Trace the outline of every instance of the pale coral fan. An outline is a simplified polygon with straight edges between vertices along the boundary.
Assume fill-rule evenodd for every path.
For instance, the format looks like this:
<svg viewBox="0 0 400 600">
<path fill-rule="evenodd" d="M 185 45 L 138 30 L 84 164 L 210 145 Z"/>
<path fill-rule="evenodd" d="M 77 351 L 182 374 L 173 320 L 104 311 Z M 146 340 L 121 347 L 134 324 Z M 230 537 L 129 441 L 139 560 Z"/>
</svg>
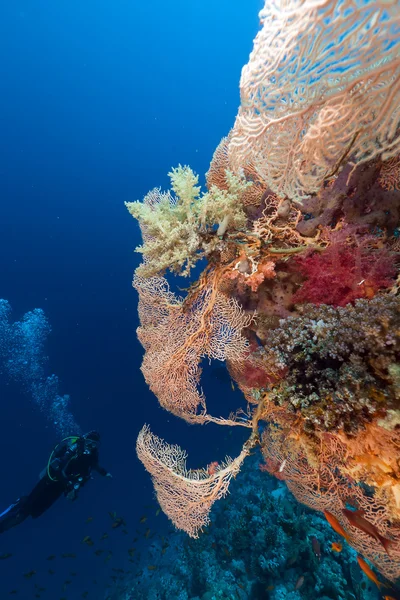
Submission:
<svg viewBox="0 0 400 600">
<path fill-rule="evenodd" d="M 151 475 L 158 501 L 163 511 L 171 520 L 176 527 L 183 530 L 192 537 L 197 538 L 200 531 L 210 523 L 209 514 L 214 502 L 227 494 L 230 481 L 239 472 L 241 464 L 249 452 L 245 445 L 239 456 L 233 460 L 228 457 L 218 467 L 214 466 L 212 474 L 203 469 L 197 470 L 188 470 L 186 466 L 187 453 L 176 445 L 171 445 L 159 438 L 150 431 L 149 427 L 145 425 L 139 434 L 136 445 L 137 455 Z"/>
<path fill-rule="evenodd" d="M 396 1 L 345 0 L 341 2 L 330 0 L 277 0 L 266 2 L 260 16 L 262 27 L 255 40 L 249 63 L 243 68 L 241 80 L 241 104 L 229 145 L 229 160 L 231 167 L 238 170 L 250 163 L 263 181 L 276 193 L 297 201 L 319 191 L 325 178 L 337 171 L 345 159 L 351 158 L 355 164 L 368 161 L 381 154 L 383 161 L 400 153 L 400 140 L 397 134 L 400 117 L 400 12 Z"/>
<path fill-rule="evenodd" d="M 229 146 L 231 138 L 231 131 L 227 136 L 222 138 L 213 155 L 208 172 L 206 174 L 207 189 L 211 190 L 214 185 L 221 190 L 229 190 L 229 181 L 228 177 L 231 170 L 229 159 Z M 249 168 L 240 172 L 247 181 L 254 183 L 244 188 L 240 201 L 244 207 L 248 206 L 259 205 L 266 187 L 253 169 Z"/>
<path fill-rule="evenodd" d="M 246 315 L 235 299 L 224 296 L 218 289 L 218 272 L 212 275 L 209 282 L 203 286 L 199 285 L 192 298 L 185 302 L 172 293 L 166 280 L 160 277 L 145 278 L 135 275 L 133 284 L 139 294 L 139 315 L 141 324 L 137 331 L 138 337 L 146 351 L 141 369 L 148 384 L 163 408 L 191 423 L 213 422 L 223 425 L 241 425 L 252 428 L 250 416 L 245 414 L 232 415 L 227 419 L 213 417 L 207 414 L 204 394 L 199 388 L 201 358 L 206 357 L 242 365 L 248 348 L 248 343 L 241 330 L 250 324 L 252 316 Z M 173 523 L 193 537 L 197 537 L 199 532 L 209 521 L 208 515 L 213 503 L 227 493 L 230 481 L 239 471 L 242 462 L 257 439 L 254 431 L 235 460 L 228 459 L 211 473 L 205 470 L 191 471 L 186 470 L 186 454 L 177 446 L 172 446 L 157 438 L 146 425 L 140 433 L 137 442 L 137 455 L 151 475 L 160 506 Z"/>
<path fill-rule="evenodd" d="M 252 316 L 246 315 L 235 299 L 226 297 L 218 291 L 217 287 L 207 286 L 199 292 L 191 304 L 186 305 L 170 291 L 167 281 L 163 278 L 142 278 L 136 275 L 133 284 L 139 294 L 139 316 L 141 324 L 137 332 L 139 339 L 146 350 L 141 369 L 150 388 L 164 408 L 188 421 L 206 421 L 206 406 L 203 392 L 198 389 L 201 372 L 200 363 L 203 357 L 242 363 L 249 343 L 241 334 L 243 328 L 250 324 Z"/>
<path fill-rule="evenodd" d="M 378 181 L 382 188 L 389 191 L 400 190 L 400 155 L 391 158 L 386 161 L 382 164 Z"/>
<path fill-rule="evenodd" d="M 207 188 L 210 189 L 214 185 L 221 189 L 228 189 L 228 184 L 226 178 L 226 172 L 230 167 L 229 163 L 228 150 L 231 135 L 229 132 L 228 136 L 223 137 L 214 152 L 208 172 L 206 174 L 206 178 Z"/>
</svg>

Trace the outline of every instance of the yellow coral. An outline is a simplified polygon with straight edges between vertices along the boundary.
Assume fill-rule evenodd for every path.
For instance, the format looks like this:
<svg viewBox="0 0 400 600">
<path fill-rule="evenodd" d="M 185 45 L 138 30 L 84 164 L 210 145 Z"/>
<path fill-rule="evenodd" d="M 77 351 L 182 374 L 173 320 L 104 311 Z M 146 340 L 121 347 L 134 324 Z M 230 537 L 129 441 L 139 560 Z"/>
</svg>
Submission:
<svg viewBox="0 0 400 600">
<path fill-rule="evenodd" d="M 164 193 L 159 189 L 154 189 L 146 195 L 143 201 L 129 202 L 125 203 L 131 215 L 139 220 L 144 244 L 135 250 L 144 254 L 144 262 L 138 269 L 138 275 L 148 277 L 163 273 L 167 269 L 185 276 L 189 276 L 191 267 L 196 263 L 198 259 L 213 252 L 221 237 L 229 230 L 242 229 L 246 223 L 246 217 L 239 198 L 251 184 L 227 171 L 226 176 L 228 190 L 222 190 L 215 186 L 201 196 L 197 175 L 187 166 L 179 166 L 170 172 L 171 186 L 175 196 L 169 192 Z"/>
<path fill-rule="evenodd" d="M 396 426 L 400 425 L 400 410 L 396 410 L 388 409 L 385 418 L 378 420 L 377 424 L 381 427 L 387 430 L 395 430 Z"/>
</svg>

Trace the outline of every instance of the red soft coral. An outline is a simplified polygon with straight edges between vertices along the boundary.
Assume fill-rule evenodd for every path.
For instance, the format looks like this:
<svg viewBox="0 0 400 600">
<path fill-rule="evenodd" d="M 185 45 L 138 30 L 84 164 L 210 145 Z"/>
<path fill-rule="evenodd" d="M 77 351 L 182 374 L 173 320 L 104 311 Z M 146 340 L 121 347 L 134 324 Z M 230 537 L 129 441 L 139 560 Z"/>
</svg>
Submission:
<svg viewBox="0 0 400 600">
<path fill-rule="evenodd" d="M 278 373 L 276 370 L 272 370 L 270 365 L 265 360 L 265 358 L 255 337 L 254 333 L 250 332 L 249 339 L 249 345 L 242 363 L 234 363 L 227 361 L 228 370 L 232 378 L 239 386 L 243 390 L 257 389 L 265 387 L 277 382 L 286 373 L 286 369 Z"/>
<path fill-rule="evenodd" d="M 385 249 L 372 249 L 367 247 L 367 243 L 370 238 L 366 238 L 354 246 L 345 245 L 340 239 L 332 240 L 332 244 L 322 252 L 310 252 L 294 260 L 298 270 L 306 280 L 292 298 L 295 303 L 326 304 L 336 306 L 343 306 L 359 298 L 372 298 L 379 289 L 391 286 L 396 273 L 395 264 L 395 257 Z"/>
</svg>

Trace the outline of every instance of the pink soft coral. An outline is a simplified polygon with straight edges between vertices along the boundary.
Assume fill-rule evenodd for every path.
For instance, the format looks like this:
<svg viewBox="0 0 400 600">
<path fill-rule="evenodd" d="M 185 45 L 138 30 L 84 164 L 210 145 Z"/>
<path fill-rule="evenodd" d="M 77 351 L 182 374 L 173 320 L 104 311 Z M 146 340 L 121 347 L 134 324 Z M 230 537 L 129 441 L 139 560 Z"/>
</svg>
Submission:
<svg viewBox="0 0 400 600">
<path fill-rule="evenodd" d="M 243 291 L 243 285 L 250 287 L 253 292 L 257 292 L 260 285 L 267 279 L 272 279 L 276 276 L 275 269 L 275 264 L 272 260 L 267 260 L 258 264 L 254 263 L 253 259 L 249 258 L 242 252 L 241 258 L 233 270 L 226 275 L 226 278 L 231 279 L 237 279 L 238 284 Z"/>
<path fill-rule="evenodd" d="M 385 249 L 372 249 L 367 247 L 368 237 L 354 246 L 345 245 L 342 239 L 332 239 L 332 244 L 322 252 L 310 252 L 301 257 L 295 259 L 297 269 L 306 279 L 301 288 L 294 294 L 293 301 L 298 303 L 326 304 L 336 306 L 343 306 L 359 298 L 372 298 L 380 289 L 391 286 L 396 272 L 394 256 Z"/>
<path fill-rule="evenodd" d="M 250 286 L 253 292 L 256 292 L 261 283 L 265 280 L 274 278 L 276 274 L 275 271 L 275 263 L 272 261 L 266 261 L 259 264 L 256 272 L 249 276 L 245 281 L 246 285 Z"/>
</svg>

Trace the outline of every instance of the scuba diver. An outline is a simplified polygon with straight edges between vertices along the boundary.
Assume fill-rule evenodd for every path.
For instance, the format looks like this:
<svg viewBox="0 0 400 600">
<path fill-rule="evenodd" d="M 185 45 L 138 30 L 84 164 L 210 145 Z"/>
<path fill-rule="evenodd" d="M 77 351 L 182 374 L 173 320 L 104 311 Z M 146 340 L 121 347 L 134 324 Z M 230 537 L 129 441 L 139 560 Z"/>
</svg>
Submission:
<svg viewBox="0 0 400 600">
<path fill-rule="evenodd" d="M 91 473 L 93 470 L 106 477 L 113 477 L 108 471 L 99 465 L 99 454 L 98 449 L 100 441 L 100 434 L 95 430 L 81 436 L 71 436 L 64 439 L 55 447 L 50 456 L 47 466 L 40 475 L 40 479 L 28 496 L 23 496 L 10 505 L 0 516 L 0 534 L 19 524 L 29 516 L 36 518 L 42 515 L 62 494 L 72 501 L 76 500 L 79 489 L 83 487 L 91 477 Z"/>
</svg>

